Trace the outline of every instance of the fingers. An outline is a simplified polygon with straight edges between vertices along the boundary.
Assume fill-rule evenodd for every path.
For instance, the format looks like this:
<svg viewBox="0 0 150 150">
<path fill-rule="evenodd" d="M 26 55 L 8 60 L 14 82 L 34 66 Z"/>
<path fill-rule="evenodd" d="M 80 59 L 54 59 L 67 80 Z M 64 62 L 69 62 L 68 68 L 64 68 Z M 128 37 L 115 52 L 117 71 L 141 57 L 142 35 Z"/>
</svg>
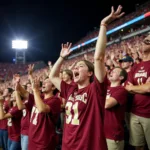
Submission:
<svg viewBox="0 0 150 150">
<path fill-rule="evenodd" d="M 67 42 L 66 44 L 62 44 L 62 49 L 67 48 L 65 49 L 70 49 L 72 45 L 72 43 Z"/>
<path fill-rule="evenodd" d="M 69 51 L 70 49 L 72 45 L 72 44 L 71 42 L 68 46 Z"/>
<path fill-rule="evenodd" d="M 122 9 L 122 7 L 123 6 L 119 5 L 115 13 L 113 14 L 119 15 Z"/>
<path fill-rule="evenodd" d="M 125 13 L 124 11 L 123 13 L 122 13 L 116 17 L 118 18 L 122 17 Z"/>
<path fill-rule="evenodd" d="M 111 14 L 115 13 L 114 12 L 114 7 L 112 5 L 111 10 Z"/>
</svg>

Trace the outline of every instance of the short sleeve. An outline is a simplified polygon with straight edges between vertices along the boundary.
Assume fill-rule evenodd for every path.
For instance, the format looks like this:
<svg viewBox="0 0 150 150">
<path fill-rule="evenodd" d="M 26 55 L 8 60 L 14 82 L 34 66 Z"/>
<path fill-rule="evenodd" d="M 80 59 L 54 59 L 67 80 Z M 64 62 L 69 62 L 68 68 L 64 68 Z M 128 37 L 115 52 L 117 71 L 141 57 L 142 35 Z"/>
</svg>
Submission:
<svg viewBox="0 0 150 150">
<path fill-rule="evenodd" d="M 13 116 L 11 117 L 18 118 L 22 117 L 22 110 L 18 110 L 18 108 L 16 107 L 12 107 L 9 111 L 9 113 Z"/>
<path fill-rule="evenodd" d="M 92 84 L 92 88 L 95 88 L 93 89 L 98 90 L 98 93 L 103 96 L 105 96 L 106 95 L 108 82 L 107 76 L 105 76 L 104 81 L 105 82 L 100 83 L 96 77 L 97 76 L 94 76 L 94 80 Z"/>
<path fill-rule="evenodd" d="M 49 101 L 47 104 L 50 108 L 52 114 L 56 114 L 60 113 L 61 107 L 61 102 L 59 98 L 55 97 L 55 98 L 52 99 L 54 100 Z"/>
<path fill-rule="evenodd" d="M 128 93 L 123 87 L 118 90 L 115 91 L 117 92 L 115 92 L 110 96 L 112 97 L 121 105 L 125 105 L 127 102 L 127 97 Z"/>
<path fill-rule="evenodd" d="M 70 89 L 75 86 L 77 85 L 67 84 L 66 82 L 62 81 L 61 84 L 61 89 L 60 96 L 64 98 L 65 99 L 67 99 L 68 94 Z"/>
</svg>

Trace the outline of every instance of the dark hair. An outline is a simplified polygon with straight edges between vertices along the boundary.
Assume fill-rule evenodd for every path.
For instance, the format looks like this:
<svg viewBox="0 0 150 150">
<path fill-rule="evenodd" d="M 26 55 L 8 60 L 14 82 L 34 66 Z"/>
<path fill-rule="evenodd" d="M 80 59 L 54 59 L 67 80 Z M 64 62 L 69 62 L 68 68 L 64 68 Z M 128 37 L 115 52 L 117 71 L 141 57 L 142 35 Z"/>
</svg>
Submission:
<svg viewBox="0 0 150 150">
<path fill-rule="evenodd" d="M 63 70 L 63 72 L 65 72 L 68 76 L 69 74 L 69 76 L 72 81 L 73 77 L 73 72 L 71 70 L 67 69 Z"/>
<path fill-rule="evenodd" d="M 105 64 L 105 67 L 109 70 L 111 70 L 110 66 Z"/>
<path fill-rule="evenodd" d="M 123 76 L 123 79 L 121 80 L 121 84 L 125 82 L 127 80 L 128 74 L 125 69 L 124 69 L 120 67 L 116 67 L 114 68 L 119 68 L 121 70 L 120 75 L 121 76 Z"/>
<path fill-rule="evenodd" d="M 7 88 L 9 93 L 12 94 L 14 90 L 11 88 Z"/>
<path fill-rule="evenodd" d="M 90 83 L 93 82 L 94 76 L 94 67 L 93 63 L 90 62 L 86 60 L 82 60 L 86 65 L 88 67 L 88 71 L 93 73 L 93 74 L 90 78 Z"/>
</svg>

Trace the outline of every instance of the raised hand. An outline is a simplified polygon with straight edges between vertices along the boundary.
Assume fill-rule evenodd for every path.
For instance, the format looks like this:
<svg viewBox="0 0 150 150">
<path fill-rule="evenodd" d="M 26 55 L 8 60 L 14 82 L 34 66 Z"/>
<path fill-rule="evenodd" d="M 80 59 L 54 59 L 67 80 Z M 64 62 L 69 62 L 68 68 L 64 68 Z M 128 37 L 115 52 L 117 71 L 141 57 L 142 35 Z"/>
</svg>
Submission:
<svg viewBox="0 0 150 150">
<path fill-rule="evenodd" d="M 60 56 L 64 58 L 68 56 L 71 52 L 70 47 L 71 49 L 72 43 L 67 42 L 67 44 L 62 44 L 62 50 L 61 48 Z"/>
<path fill-rule="evenodd" d="M 28 74 L 31 75 L 32 75 L 34 67 L 34 63 L 33 65 L 29 64 L 31 65 L 28 65 Z"/>
<path fill-rule="evenodd" d="M 34 78 L 36 79 L 32 80 L 31 84 L 32 86 L 32 90 L 38 90 L 39 88 L 39 82 L 40 82 L 38 78 Z"/>
<path fill-rule="evenodd" d="M 14 76 L 13 74 L 13 85 L 17 85 L 15 84 L 20 82 L 20 75 L 19 74 L 15 74 Z"/>
<path fill-rule="evenodd" d="M 18 81 L 15 85 L 15 91 L 19 91 L 19 84 Z"/>
<path fill-rule="evenodd" d="M 48 66 L 51 66 L 52 64 L 52 62 L 50 61 L 48 61 Z"/>
<path fill-rule="evenodd" d="M 108 24 L 110 23 L 116 19 L 117 19 L 123 16 L 124 15 L 124 11 L 123 13 L 121 13 L 122 7 L 120 4 L 115 12 L 114 9 L 114 7 L 112 6 L 110 15 L 109 15 L 102 20 L 101 23 L 109 25 Z"/>
<path fill-rule="evenodd" d="M 115 54 L 116 53 L 112 52 L 110 54 L 110 59 L 113 60 L 114 60 L 115 56 Z"/>
</svg>

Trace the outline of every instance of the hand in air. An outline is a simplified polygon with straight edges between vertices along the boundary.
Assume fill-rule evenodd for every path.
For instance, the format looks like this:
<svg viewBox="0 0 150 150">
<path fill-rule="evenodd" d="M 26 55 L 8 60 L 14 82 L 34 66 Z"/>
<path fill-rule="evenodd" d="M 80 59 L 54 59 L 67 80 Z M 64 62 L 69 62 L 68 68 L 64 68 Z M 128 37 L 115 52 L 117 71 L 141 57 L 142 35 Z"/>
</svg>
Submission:
<svg viewBox="0 0 150 150">
<path fill-rule="evenodd" d="M 71 52 L 70 47 L 71 49 L 72 43 L 67 42 L 67 44 L 62 44 L 62 48 L 61 51 L 60 56 L 64 58 L 68 56 Z"/>
<path fill-rule="evenodd" d="M 122 11 L 122 7 L 123 6 L 119 5 L 116 11 L 115 11 L 113 6 L 112 6 L 110 15 L 109 15 L 102 20 L 101 23 L 105 24 L 109 25 L 108 24 L 117 19 L 121 17 L 126 13 L 120 11 Z"/>
</svg>

